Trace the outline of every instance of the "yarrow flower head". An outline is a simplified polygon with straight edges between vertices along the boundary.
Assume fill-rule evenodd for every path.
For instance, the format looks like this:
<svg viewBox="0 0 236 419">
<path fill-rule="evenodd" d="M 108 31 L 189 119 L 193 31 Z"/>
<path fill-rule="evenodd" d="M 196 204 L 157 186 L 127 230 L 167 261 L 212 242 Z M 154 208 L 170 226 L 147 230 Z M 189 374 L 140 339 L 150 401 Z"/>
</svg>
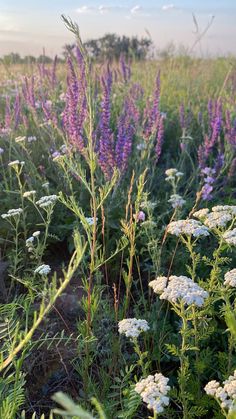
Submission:
<svg viewBox="0 0 236 419">
<path fill-rule="evenodd" d="M 41 232 L 40 231 L 36 231 L 31 235 L 34 237 L 38 237 L 39 236 Z"/>
<path fill-rule="evenodd" d="M 186 305 L 190 305 L 193 304 L 200 307 L 204 304 L 204 300 L 208 297 L 208 293 L 199 286 L 199 285 L 192 281 L 192 279 L 185 276 L 177 276 L 173 275 L 168 278 L 166 277 L 159 277 L 155 280 L 150 282 L 149 285 L 154 291 L 156 293 L 160 294 L 160 299 L 168 300 L 170 302 L 175 304 L 176 303 L 182 302 Z"/>
<path fill-rule="evenodd" d="M 149 330 L 149 326 L 146 320 L 133 318 L 122 319 L 118 324 L 118 328 L 119 334 L 125 334 L 126 337 L 131 338 L 137 338 L 140 334 L 142 332 Z"/>
<path fill-rule="evenodd" d="M 178 170 L 174 168 L 170 168 L 165 171 L 166 177 L 165 179 L 166 181 L 171 183 L 175 189 L 180 179 L 184 174 L 183 173 L 178 171 Z"/>
<path fill-rule="evenodd" d="M 4 214 L 1 215 L 2 218 L 5 219 L 18 216 L 24 211 L 20 208 L 16 208 L 18 209 L 12 209 L 8 210 L 8 212 Z"/>
<path fill-rule="evenodd" d="M 20 166 L 22 166 L 20 167 L 24 166 L 25 162 L 23 161 L 20 162 L 19 160 L 14 160 L 16 161 L 12 161 L 7 164 L 9 165 L 7 166 L 12 167 L 16 169 Z"/>
<path fill-rule="evenodd" d="M 169 202 L 170 202 L 173 208 L 181 208 L 186 202 L 181 196 L 177 194 L 173 194 L 168 201 Z"/>
<path fill-rule="evenodd" d="M 233 269 L 231 270 L 225 274 L 224 279 L 225 279 L 224 284 L 229 286 L 232 287 L 236 287 L 236 269 Z"/>
<path fill-rule="evenodd" d="M 221 408 L 230 412 L 235 408 L 236 392 L 236 370 L 235 370 L 233 375 L 229 376 L 229 378 L 223 382 L 223 386 L 219 385 L 221 384 L 215 380 L 208 382 L 204 389 L 207 394 L 214 397 L 220 404 Z"/>
<path fill-rule="evenodd" d="M 135 387 L 135 391 L 140 395 L 142 399 L 147 405 L 148 409 L 152 410 L 157 413 L 162 413 L 165 407 L 169 405 L 169 398 L 167 395 L 170 388 L 168 384 L 169 379 L 164 376 L 160 373 L 156 373 L 155 375 L 150 375 L 146 378 L 141 380 L 137 383 Z"/>
<path fill-rule="evenodd" d="M 45 264 L 43 264 L 41 265 L 34 270 L 35 275 L 37 272 L 40 275 L 47 275 L 51 270 L 50 266 Z"/>
<path fill-rule="evenodd" d="M 222 227 L 223 229 L 227 224 L 227 223 L 233 220 L 236 216 L 236 206 L 224 205 L 213 206 L 211 213 L 207 208 L 202 209 L 198 211 L 193 214 L 195 217 L 200 219 L 205 225 L 211 229 Z"/>
<path fill-rule="evenodd" d="M 236 228 L 233 229 L 228 231 L 223 234 L 223 237 L 227 244 L 232 245 L 236 246 Z"/>
<path fill-rule="evenodd" d="M 94 218 L 92 217 L 85 217 L 86 221 L 89 225 L 90 226 L 94 225 Z M 98 219 L 96 216 L 96 221 L 98 221 Z"/>
<path fill-rule="evenodd" d="M 34 241 L 34 237 L 32 236 L 27 239 L 26 240 L 26 247 L 30 248 L 31 247 L 32 247 Z"/>
<path fill-rule="evenodd" d="M 49 206 L 54 205 L 57 199 L 57 195 L 47 195 L 49 196 L 44 196 L 42 197 L 37 201 L 36 202 L 37 205 L 39 205 L 39 207 L 44 208 Z"/>
<path fill-rule="evenodd" d="M 174 235 L 178 236 L 183 235 L 192 236 L 196 238 L 200 237 L 201 236 L 207 236 L 209 235 L 209 231 L 207 227 L 203 225 L 200 221 L 189 219 L 186 220 L 182 220 L 174 221 L 169 224 L 167 228 L 168 233 Z"/>
<path fill-rule="evenodd" d="M 28 198 L 35 195 L 36 193 L 36 191 L 34 190 L 30 190 L 32 191 L 27 191 L 23 193 L 23 197 Z"/>
<path fill-rule="evenodd" d="M 207 208 L 203 208 L 193 213 L 193 216 L 201 220 L 205 219 L 205 218 L 209 212 L 209 209 Z"/>
<path fill-rule="evenodd" d="M 164 276 L 159 276 L 154 280 L 150 281 L 148 285 L 152 288 L 154 292 L 158 294 L 162 292 L 163 292 L 166 287 L 168 279 Z"/>
</svg>

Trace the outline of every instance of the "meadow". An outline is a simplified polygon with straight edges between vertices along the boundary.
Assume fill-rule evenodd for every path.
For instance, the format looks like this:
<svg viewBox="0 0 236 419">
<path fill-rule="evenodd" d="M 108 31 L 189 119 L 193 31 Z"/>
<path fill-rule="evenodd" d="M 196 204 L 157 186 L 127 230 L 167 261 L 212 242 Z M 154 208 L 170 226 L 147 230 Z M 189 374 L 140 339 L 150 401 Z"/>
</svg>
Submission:
<svg viewBox="0 0 236 419">
<path fill-rule="evenodd" d="M 64 63 L 21 65 L 1 65 L 0 94 L 0 189 L 1 197 L 0 242 L 1 257 L 0 262 L 0 419 L 61 418 L 99 419 L 127 418 L 204 418 L 236 418 L 236 255 L 235 251 L 236 241 L 236 59 L 232 57 L 203 59 L 181 56 L 158 61 L 127 61 L 121 56 L 119 62 L 103 63 L 91 62 L 85 51 L 76 25 L 67 19 L 68 29 L 74 33 L 77 44 Z"/>
</svg>

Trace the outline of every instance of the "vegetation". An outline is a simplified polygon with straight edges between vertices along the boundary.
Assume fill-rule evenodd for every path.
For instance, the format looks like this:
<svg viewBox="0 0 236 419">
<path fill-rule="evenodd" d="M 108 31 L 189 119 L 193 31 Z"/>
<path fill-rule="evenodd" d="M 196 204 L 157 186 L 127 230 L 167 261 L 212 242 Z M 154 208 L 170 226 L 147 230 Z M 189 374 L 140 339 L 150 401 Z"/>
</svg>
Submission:
<svg viewBox="0 0 236 419">
<path fill-rule="evenodd" d="M 1 207 L 0 230 L 1 257 L 0 318 L 0 418 L 14 419 L 19 418 L 135 418 L 235 418 L 236 380 L 236 314 L 235 301 L 236 271 L 235 267 L 236 223 L 235 169 L 236 165 L 236 114 L 235 110 L 236 62 L 234 58 L 209 60 L 193 59 L 185 55 L 177 57 L 166 56 L 159 61 L 126 60 L 124 54 L 114 64 L 92 60 L 80 38 L 78 27 L 64 17 L 65 23 L 76 39 L 75 47 L 68 51 L 65 63 L 54 62 L 27 66 L 13 65 L 12 61 L 2 66 L 0 93 L 0 121 Z"/>
</svg>

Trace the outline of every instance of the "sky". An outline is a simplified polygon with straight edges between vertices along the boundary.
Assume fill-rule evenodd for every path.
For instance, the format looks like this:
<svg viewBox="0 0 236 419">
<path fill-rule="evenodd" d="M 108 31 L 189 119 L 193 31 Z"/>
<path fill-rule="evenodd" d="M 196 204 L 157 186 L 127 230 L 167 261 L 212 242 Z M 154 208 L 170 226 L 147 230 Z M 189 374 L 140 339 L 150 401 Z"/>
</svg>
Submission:
<svg viewBox="0 0 236 419">
<path fill-rule="evenodd" d="M 61 53 L 62 46 L 73 41 L 73 35 L 65 28 L 60 15 L 65 14 L 78 23 L 83 40 L 100 37 L 107 33 L 115 33 L 122 35 L 143 37 L 149 33 L 156 47 L 162 49 L 171 42 L 191 49 L 196 38 L 196 33 L 192 15 L 194 12 L 201 32 L 215 16 L 213 22 L 209 30 L 195 50 L 196 54 L 215 55 L 221 55 L 231 53 L 236 54 L 236 0 L 172 0 L 112 0 L 7 0 L 0 0 L 0 56 L 12 52 L 18 52 L 23 56 L 28 54 L 39 55 L 45 50 L 46 54 L 51 56 Z"/>
</svg>

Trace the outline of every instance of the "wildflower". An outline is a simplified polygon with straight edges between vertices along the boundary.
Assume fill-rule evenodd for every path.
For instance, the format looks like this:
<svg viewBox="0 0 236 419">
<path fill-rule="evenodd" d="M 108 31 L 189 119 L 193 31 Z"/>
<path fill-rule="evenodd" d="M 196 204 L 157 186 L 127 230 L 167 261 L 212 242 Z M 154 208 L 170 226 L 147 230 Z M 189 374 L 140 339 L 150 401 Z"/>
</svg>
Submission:
<svg viewBox="0 0 236 419">
<path fill-rule="evenodd" d="M 36 231 L 31 235 L 34 237 L 38 237 L 39 236 L 41 232 L 40 231 Z"/>
<path fill-rule="evenodd" d="M 220 386 L 220 383 L 215 380 L 208 382 L 204 389 L 208 395 L 212 396 L 216 399 L 217 399 L 220 404 L 221 408 L 224 409 L 228 410 L 230 412 L 234 409 L 235 405 L 236 393 L 236 370 L 235 370 L 233 375 L 229 376 L 228 379 L 223 382 L 223 386 Z"/>
<path fill-rule="evenodd" d="M 158 293 L 163 292 L 166 287 L 167 283 L 167 277 L 163 276 L 159 276 L 154 280 L 150 281 L 148 285 L 152 288 L 155 293 Z"/>
<path fill-rule="evenodd" d="M 199 307 L 203 306 L 204 299 L 208 297 L 208 293 L 199 286 L 198 284 L 194 283 L 192 279 L 185 276 L 177 276 L 173 275 L 168 278 L 163 277 L 159 277 L 155 280 L 150 282 L 149 286 L 153 288 L 154 292 L 160 294 L 160 299 L 168 300 L 169 302 L 174 303 L 182 302 L 186 305 L 194 304 Z"/>
<path fill-rule="evenodd" d="M 118 324 L 118 330 L 120 334 L 125 334 L 126 337 L 135 338 L 139 336 L 141 332 L 149 330 L 149 327 L 147 321 L 142 319 L 130 318 L 129 318 L 121 320 Z"/>
<path fill-rule="evenodd" d="M 3 214 L 0 216 L 4 219 L 13 217 L 18 216 L 24 211 L 20 208 L 16 208 L 18 209 L 12 209 L 8 210 L 8 212 L 4 214 Z"/>
<path fill-rule="evenodd" d="M 141 221 L 145 221 L 145 217 L 146 217 L 144 212 L 143 211 L 139 211 L 138 213 L 133 215 L 136 220 L 136 221 L 140 222 Z"/>
<path fill-rule="evenodd" d="M 23 142 L 27 139 L 26 138 L 25 136 L 19 136 L 15 138 L 15 142 L 18 143 Z"/>
<path fill-rule="evenodd" d="M 32 236 L 30 237 L 26 240 L 26 247 L 31 247 L 33 242 L 34 242 L 34 237 Z"/>
<path fill-rule="evenodd" d="M 52 153 L 52 158 L 55 159 L 59 157 L 61 157 L 61 153 L 58 151 L 56 151 Z"/>
<path fill-rule="evenodd" d="M 41 197 L 38 201 L 36 201 L 37 206 L 38 204 L 40 208 L 44 208 L 54 204 L 57 199 L 57 195 L 47 195 L 49 196 L 45 196 Z"/>
<path fill-rule="evenodd" d="M 201 209 L 193 213 L 193 216 L 200 219 L 204 219 L 209 212 L 209 209 L 208 208 L 204 208 L 202 209 Z"/>
<path fill-rule="evenodd" d="M 177 194 L 173 194 L 168 201 L 169 202 L 170 202 L 173 208 L 181 208 L 186 202 L 181 196 Z"/>
<path fill-rule="evenodd" d="M 208 382 L 204 389 L 208 395 L 210 395 L 214 396 L 217 390 L 220 386 L 219 382 L 215 381 L 217 380 L 213 380 L 209 382 Z"/>
<path fill-rule="evenodd" d="M 225 279 L 224 284 L 227 285 L 231 286 L 232 287 L 236 287 L 236 269 L 233 269 L 231 270 L 225 274 L 224 279 Z"/>
<path fill-rule="evenodd" d="M 164 407 L 169 405 L 169 397 L 167 397 L 167 394 L 170 389 L 170 387 L 168 384 L 169 379 L 164 376 L 160 373 L 156 373 L 154 376 L 150 375 L 146 378 L 141 380 L 137 383 L 135 387 L 135 391 L 140 395 L 142 399 L 147 405 L 148 409 L 152 410 L 157 413 L 161 413 L 164 411 Z"/>
<path fill-rule="evenodd" d="M 224 233 L 223 236 L 224 240 L 229 244 L 231 245 L 235 245 L 236 247 L 236 228 L 232 229 L 234 230 L 230 230 Z"/>
<path fill-rule="evenodd" d="M 23 197 L 28 198 L 35 195 L 36 193 L 36 191 L 34 190 L 30 191 L 27 191 L 23 193 Z"/>
<path fill-rule="evenodd" d="M 0 155 L 4 153 L 4 149 L 0 147 Z"/>
<path fill-rule="evenodd" d="M 42 184 L 43 189 L 44 188 L 48 188 L 49 186 L 49 182 L 46 182 Z"/>
<path fill-rule="evenodd" d="M 43 264 L 41 265 L 34 270 L 35 275 L 37 272 L 40 275 L 47 275 L 51 270 L 50 266 L 45 264 Z"/>
<path fill-rule="evenodd" d="M 208 214 L 207 215 L 204 221 L 204 224 L 208 226 L 209 228 L 213 229 L 219 227 L 224 227 L 226 226 L 228 222 L 232 220 L 232 214 L 231 214 L 227 211 L 216 211 Z"/>
<path fill-rule="evenodd" d="M 90 226 L 94 225 L 94 218 L 92 217 L 85 217 L 86 221 L 89 225 Z M 96 216 L 96 221 L 98 221 L 98 219 Z"/>
<path fill-rule="evenodd" d="M 196 238 L 197 238 L 201 236 L 208 236 L 209 232 L 208 228 L 198 221 L 190 219 L 188 220 L 189 219 L 185 220 L 180 220 L 171 222 L 168 226 L 168 233 L 174 235 L 178 236 L 183 235 L 191 236 L 191 235 Z"/>
<path fill-rule="evenodd" d="M 18 166 L 20 164 L 19 160 L 14 160 L 16 161 L 9 162 L 8 165 L 9 167 Z"/>
<path fill-rule="evenodd" d="M 172 168 L 168 169 L 165 171 L 165 173 L 167 177 L 167 178 L 172 177 L 174 177 L 178 171 L 176 170 L 178 169 Z"/>
<path fill-rule="evenodd" d="M 146 149 L 147 147 L 145 143 L 139 143 L 136 148 L 137 148 L 138 151 L 141 151 Z"/>
<path fill-rule="evenodd" d="M 226 211 L 234 216 L 236 216 L 236 206 L 226 205 L 217 205 L 219 206 L 215 206 L 212 208 L 212 212 L 219 212 Z"/>
</svg>

